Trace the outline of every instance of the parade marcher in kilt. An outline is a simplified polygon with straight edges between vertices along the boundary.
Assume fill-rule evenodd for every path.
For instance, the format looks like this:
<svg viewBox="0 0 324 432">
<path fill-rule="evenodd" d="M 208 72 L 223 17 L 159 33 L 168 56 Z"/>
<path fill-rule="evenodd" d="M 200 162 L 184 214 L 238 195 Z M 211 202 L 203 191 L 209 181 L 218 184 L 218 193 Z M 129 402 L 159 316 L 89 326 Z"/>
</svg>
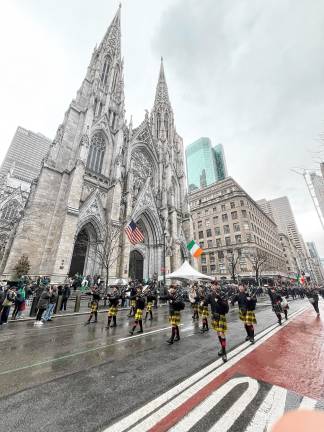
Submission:
<svg viewBox="0 0 324 432">
<path fill-rule="evenodd" d="M 205 298 L 205 304 L 208 308 L 209 303 L 211 307 L 212 321 L 212 328 L 217 332 L 221 348 L 218 353 L 219 356 L 222 356 L 222 359 L 225 363 L 227 360 L 226 345 L 226 338 L 227 324 L 226 315 L 229 311 L 229 307 L 227 299 L 221 295 L 219 287 L 216 281 L 212 283 L 211 293 Z"/>
<path fill-rule="evenodd" d="M 254 343 L 254 324 L 257 323 L 254 311 L 256 306 L 256 298 L 251 296 L 246 292 L 246 287 L 243 285 L 239 285 L 239 293 L 234 296 L 231 302 L 233 306 L 237 300 L 239 308 L 239 317 L 241 321 L 243 321 L 245 329 L 247 334 L 246 341 L 251 341 L 249 342 Z"/>
<path fill-rule="evenodd" d="M 318 290 L 314 287 L 312 287 L 306 291 L 306 295 L 308 299 L 312 305 L 319 318 L 320 314 L 320 313 L 318 305 L 319 299 Z"/>
<path fill-rule="evenodd" d="M 111 327 L 116 327 L 117 325 L 117 319 L 118 307 L 120 296 L 117 287 L 113 287 L 112 292 L 112 293 L 108 295 L 109 306 L 108 313 L 108 318 L 107 329 Z M 113 324 L 111 326 L 111 324 L 112 319 L 113 320 Z"/>
<path fill-rule="evenodd" d="M 143 317 L 143 311 L 145 307 L 145 298 L 142 292 L 142 287 L 140 284 L 136 289 L 136 294 L 134 297 L 130 297 L 130 300 L 135 300 L 135 310 L 136 310 L 134 318 L 135 320 L 132 328 L 133 329 L 129 332 L 132 336 L 137 326 L 138 324 L 140 328 L 141 329 L 136 332 L 139 333 L 143 333 L 143 327 L 142 323 Z"/>
<path fill-rule="evenodd" d="M 146 301 L 146 308 L 145 321 L 146 321 L 149 314 L 150 314 L 150 316 L 149 320 L 153 320 L 153 314 L 152 310 L 153 306 L 153 303 L 156 297 L 152 292 L 150 288 L 149 288 L 145 291 Z"/>
<path fill-rule="evenodd" d="M 91 291 L 86 293 L 88 295 L 92 296 L 92 298 L 90 302 L 90 309 L 91 309 L 89 317 L 85 324 L 85 325 L 90 324 L 92 317 L 94 317 L 94 323 L 97 323 L 98 319 L 98 310 L 100 298 L 100 293 L 99 289 L 96 285 L 92 287 Z"/>
<path fill-rule="evenodd" d="M 166 296 L 160 297 L 160 299 L 169 301 L 169 321 L 171 325 L 171 337 L 166 342 L 172 345 L 174 341 L 179 341 L 180 339 L 179 327 L 181 320 L 181 310 L 183 310 L 185 305 L 180 291 L 175 285 L 171 285 L 168 292 L 169 294 Z"/>
<path fill-rule="evenodd" d="M 206 331 L 209 331 L 208 320 L 209 313 L 208 306 L 206 303 L 206 292 L 204 288 L 200 288 L 199 293 L 199 315 L 201 316 L 202 320 L 202 328 L 200 329 L 202 333 Z"/>
<path fill-rule="evenodd" d="M 272 308 L 276 315 L 277 316 L 279 325 L 283 324 L 282 323 L 282 318 L 281 314 L 283 311 L 281 304 L 281 303 L 283 300 L 283 299 L 279 293 L 275 290 L 275 287 L 272 287 L 268 289 L 268 293 L 272 304 Z M 287 310 L 285 315 L 286 317 L 287 320 Z"/>
<path fill-rule="evenodd" d="M 190 301 L 193 312 L 192 318 L 194 319 L 192 320 L 199 320 L 199 302 L 198 287 L 195 283 L 191 288 L 189 294 L 189 301 Z"/>
<path fill-rule="evenodd" d="M 128 316 L 128 317 L 132 317 L 135 315 L 136 307 L 136 301 L 135 299 L 137 292 L 134 282 L 131 284 L 130 293 L 130 298 L 129 296 L 130 302 L 130 310 Z"/>
</svg>

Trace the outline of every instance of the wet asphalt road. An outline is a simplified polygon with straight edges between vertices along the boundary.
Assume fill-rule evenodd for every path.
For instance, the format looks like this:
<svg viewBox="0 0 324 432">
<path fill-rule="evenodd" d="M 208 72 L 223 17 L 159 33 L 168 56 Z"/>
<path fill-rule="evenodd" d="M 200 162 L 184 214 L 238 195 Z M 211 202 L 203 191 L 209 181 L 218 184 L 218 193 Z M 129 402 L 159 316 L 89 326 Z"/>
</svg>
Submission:
<svg viewBox="0 0 324 432">
<path fill-rule="evenodd" d="M 198 326 L 192 322 L 189 304 L 182 313 L 181 341 L 171 346 L 165 343 L 170 333 L 168 321 L 168 306 L 163 306 L 154 311 L 155 319 L 144 324 L 145 334 L 129 338 L 128 333 L 132 320 L 127 318 L 127 311 L 118 312 L 118 328 L 106 330 L 106 314 L 99 314 L 99 323 L 84 326 L 85 316 L 58 318 L 40 328 L 33 327 L 33 322 L 23 322 L 11 323 L 0 331 L 1 354 L 0 359 L 0 430 L 8 432 L 45 431 L 49 432 L 100 431 L 120 418 L 162 393 L 216 359 L 218 347 L 217 335 L 211 329 L 208 333 L 200 334 Z M 245 335 L 242 325 L 239 321 L 237 309 L 231 309 L 228 315 L 229 326 L 228 337 L 228 350 L 243 342 Z M 276 318 L 270 306 L 261 305 L 257 307 L 258 333 L 276 322 Z M 307 300 L 297 300 L 290 303 L 290 313 L 308 304 Z"/>
</svg>

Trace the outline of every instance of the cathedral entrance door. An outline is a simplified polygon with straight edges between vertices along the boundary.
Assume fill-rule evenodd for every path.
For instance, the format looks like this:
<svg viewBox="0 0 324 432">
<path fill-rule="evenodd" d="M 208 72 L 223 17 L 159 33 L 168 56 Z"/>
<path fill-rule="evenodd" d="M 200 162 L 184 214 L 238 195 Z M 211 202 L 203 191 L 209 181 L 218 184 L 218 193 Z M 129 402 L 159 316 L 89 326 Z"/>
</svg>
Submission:
<svg viewBox="0 0 324 432">
<path fill-rule="evenodd" d="M 136 250 L 135 250 L 130 253 L 129 270 L 129 277 L 132 279 L 142 280 L 143 278 L 143 274 L 144 260 L 142 254 Z"/>
<path fill-rule="evenodd" d="M 75 242 L 70 269 L 69 275 L 73 277 L 76 273 L 83 274 L 84 270 L 87 253 L 89 241 L 89 237 L 86 229 L 82 229 L 79 233 Z"/>
</svg>

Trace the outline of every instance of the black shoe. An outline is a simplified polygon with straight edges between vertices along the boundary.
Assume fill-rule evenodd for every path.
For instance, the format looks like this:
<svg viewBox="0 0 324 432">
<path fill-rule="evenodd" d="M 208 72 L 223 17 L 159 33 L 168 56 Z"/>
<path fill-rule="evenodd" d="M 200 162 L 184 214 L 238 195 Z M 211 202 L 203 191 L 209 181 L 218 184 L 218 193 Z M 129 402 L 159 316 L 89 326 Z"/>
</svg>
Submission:
<svg viewBox="0 0 324 432">
<path fill-rule="evenodd" d="M 171 344 L 173 344 L 173 340 L 171 339 L 170 339 L 166 341 L 166 343 Z"/>
<path fill-rule="evenodd" d="M 110 327 L 110 325 L 108 325 L 104 328 L 109 329 Z"/>
<path fill-rule="evenodd" d="M 112 324 L 110 327 L 112 328 L 117 327 L 117 324 Z"/>
<path fill-rule="evenodd" d="M 280 319 L 278 322 L 279 325 L 282 325 L 282 321 Z"/>
<path fill-rule="evenodd" d="M 93 322 L 93 323 L 97 323 L 99 321 L 96 320 L 94 321 Z"/>
<path fill-rule="evenodd" d="M 224 363 L 227 362 L 227 354 L 225 353 L 222 354 L 222 359 Z"/>
<path fill-rule="evenodd" d="M 177 335 L 174 339 L 174 341 L 180 341 L 180 337 L 178 336 Z"/>
<path fill-rule="evenodd" d="M 134 333 L 133 331 L 129 331 L 129 333 L 132 337 Z"/>
<path fill-rule="evenodd" d="M 251 337 L 250 340 L 251 344 L 254 344 L 255 342 L 254 337 Z"/>
<path fill-rule="evenodd" d="M 250 341 L 250 336 L 246 336 L 245 341 Z"/>
<path fill-rule="evenodd" d="M 222 356 L 223 354 L 223 352 L 222 347 L 218 352 L 218 356 Z"/>
<path fill-rule="evenodd" d="M 138 330 L 137 333 L 143 333 L 143 330 Z"/>
<path fill-rule="evenodd" d="M 148 319 L 149 321 L 153 319 L 151 318 Z"/>
<path fill-rule="evenodd" d="M 85 325 L 89 325 L 90 323 L 90 321 L 88 321 L 83 324 Z"/>
<path fill-rule="evenodd" d="M 206 331 L 205 328 L 200 328 L 200 332 L 203 333 Z"/>
</svg>

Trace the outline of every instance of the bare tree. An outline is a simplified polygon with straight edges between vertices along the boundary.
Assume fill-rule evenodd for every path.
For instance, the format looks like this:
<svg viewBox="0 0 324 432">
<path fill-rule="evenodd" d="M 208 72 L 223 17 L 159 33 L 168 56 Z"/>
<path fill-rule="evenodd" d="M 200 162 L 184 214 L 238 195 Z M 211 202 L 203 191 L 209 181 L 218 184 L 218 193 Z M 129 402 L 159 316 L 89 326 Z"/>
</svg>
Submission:
<svg viewBox="0 0 324 432">
<path fill-rule="evenodd" d="M 227 263 L 228 269 L 230 273 L 234 283 L 236 282 L 236 270 L 239 260 L 241 256 L 241 249 L 239 248 L 234 248 L 232 249 L 227 251 Z"/>
<path fill-rule="evenodd" d="M 262 269 L 264 268 L 269 259 L 269 255 L 264 251 L 261 251 L 263 250 L 256 248 L 258 249 L 253 250 L 253 252 L 249 253 L 246 255 L 247 259 L 251 262 L 252 266 L 253 269 L 255 273 L 255 277 L 257 285 L 259 285 L 259 281 Z"/>
</svg>

